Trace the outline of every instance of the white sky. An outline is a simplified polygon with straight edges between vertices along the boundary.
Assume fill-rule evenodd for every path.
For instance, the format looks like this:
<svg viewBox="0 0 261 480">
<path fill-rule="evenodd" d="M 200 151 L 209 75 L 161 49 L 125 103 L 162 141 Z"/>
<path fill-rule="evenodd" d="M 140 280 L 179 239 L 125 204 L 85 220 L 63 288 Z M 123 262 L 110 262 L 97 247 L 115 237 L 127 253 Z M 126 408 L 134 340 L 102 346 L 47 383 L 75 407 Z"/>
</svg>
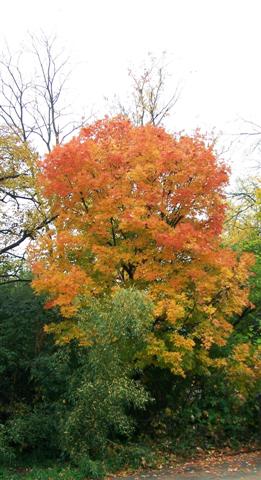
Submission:
<svg viewBox="0 0 261 480">
<path fill-rule="evenodd" d="M 183 129 L 187 131 L 199 127 L 204 131 L 210 131 L 214 128 L 225 133 L 234 133 L 240 131 L 239 118 L 245 118 L 261 124 L 261 0 L 91 0 L 46 0 L 42 2 L 30 0 L 1 1 L 0 51 L 4 48 L 5 40 L 13 48 L 19 48 L 28 31 L 38 34 L 41 30 L 48 34 L 57 34 L 60 43 L 63 44 L 77 66 L 74 72 L 75 109 L 101 104 L 103 97 L 125 92 L 127 85 L 127 68 L 132 64 L 140 63 L 149 51 L 159 55 L 165 49 L 172 59 L 169 69 L 173 76 L 173 85 L 182 80 L 184 85 L 182 94 L 175 113 L 170 120 L 172 129 L 177 131 Z M 251 164 L 242 149 L 233 149 L 232 159 L 234 172 L 240 174 Z"/>
</svg>

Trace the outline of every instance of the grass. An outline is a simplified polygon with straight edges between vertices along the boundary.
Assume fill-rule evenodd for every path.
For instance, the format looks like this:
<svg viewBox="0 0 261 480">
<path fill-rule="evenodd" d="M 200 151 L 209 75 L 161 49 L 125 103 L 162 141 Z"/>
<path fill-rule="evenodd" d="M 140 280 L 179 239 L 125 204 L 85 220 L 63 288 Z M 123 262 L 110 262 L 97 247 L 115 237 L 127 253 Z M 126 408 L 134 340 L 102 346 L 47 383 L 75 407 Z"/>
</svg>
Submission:
<svg viewBox="0 0 261 480">
<path fill-rule="evenodd" d="M 58 466 L 40 467 L 36 466 L 31 468 L 27 467 L 27 468 L 20 467 L 14 468 L 4 468 L 0 467 L 0 480 L 82 480 L 87 477 L 82 474 L 79 470 L 68 466 Z"/>
</svg>

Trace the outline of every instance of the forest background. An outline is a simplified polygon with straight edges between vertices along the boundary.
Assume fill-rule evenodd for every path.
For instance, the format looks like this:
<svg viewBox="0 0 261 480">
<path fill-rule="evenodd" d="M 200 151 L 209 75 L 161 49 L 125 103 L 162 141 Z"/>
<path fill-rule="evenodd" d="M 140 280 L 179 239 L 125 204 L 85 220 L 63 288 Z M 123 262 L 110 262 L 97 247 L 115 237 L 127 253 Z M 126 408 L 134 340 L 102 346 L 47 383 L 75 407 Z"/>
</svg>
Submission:
<svg viewBox="0 0 261 480">
<path fill-rule="evenodd" d="M 25 462 L 64 462 L 77 470 L 77 475 L 99 476 L 125 467 L 154 464 L 163 449 L 168 455 L 197 448 L 232 447 L 257 441 L 260 425 L 260 247 L 259 125 L 250 117 L 231 135 L 203 134 L 188 127 L 177 131 L 174 113 L 181 107 L 185 92 L 181 80 L 170 75 L 168 54 L 150 55 L 138 66 L 129 66 L 127 95 L 116 95 L 80 115 L 68 99 L 70 80 L 70 61 L 58 38 L 43 34 L 27 36 L 27 48 L 18 52 L 6 47 L 1 60 L 1 180 L 1 327 L 1 432 L 0 453 L 3 464 L 14 465 Z M 246 173 L 240 166 L 241 179 L 228 184 L 229 170 L 223 160 L 236 154 L 248 159 Z M 106 113 L 106 119 L 96 121 Z"/>
</svg>

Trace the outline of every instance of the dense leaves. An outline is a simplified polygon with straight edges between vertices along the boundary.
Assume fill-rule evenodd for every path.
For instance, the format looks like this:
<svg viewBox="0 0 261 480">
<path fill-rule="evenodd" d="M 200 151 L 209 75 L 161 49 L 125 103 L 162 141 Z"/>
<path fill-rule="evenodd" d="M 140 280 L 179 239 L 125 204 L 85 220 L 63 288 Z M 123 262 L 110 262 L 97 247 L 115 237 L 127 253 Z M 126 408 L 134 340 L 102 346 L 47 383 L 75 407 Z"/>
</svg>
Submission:
<svg viewBox="0 0 261 480">
<path fill-rule="evenodd" d="M 22 451 L 34 449 L 38 450 L 45 449 L 49 452 L 55 445 L 56 422 L 53 414 L 56 408 L 54 403 L 52 405 L 48 402 L 56 402 L 60 393 L 64 391 L 64 383 L 68 372 L 64 361 L 60 367 L 58 359 L 59 355 L 50 337 L 45 336 L 42 326 L 59 317 L 53 312 L 46 312 L 43 308 L 43 299 L 35 297 L 30 287 L 19 285 L 2 287 L 0 291 L 0 356 L 1 360 L 0 379 L 1 402 L 0 423 L 4 425 L 2 432 L 6 440 L 6 444 Z"/>
<path fill-rule="evenodd" d="M 136 377 L 139 371 L 137 364 L 137 355 L 144 348 L 153 317 L 151 304 L 147 303 L 142 294 L 131 290 L 119 292 L 112 301 L 95 302 L 81 312 L 81 322 L 88 316 L 92 329 L 92 338 L 89 346 L 80 346 L 72 342 L 68 345 L 58 347 L 54 344 L 51 336 L 44 333 L 43 326 L 55 320 L 60 322 L 57 314 L 43 310 L 43 300 L 35 297 L 29 287 L 18 286 L 1 291 L 0 330 L 0 341 L 1 369 L 0 374 L 1 396 L 0 427 L 0 454 L 3 461 L 13 461 L 17 453 L 36 452 L 40 455 L 52 457 L 61 453 L 79 462 L 84 455 L 95 457 L 104 455 L 109 444 L 113 440 L 130 437 L 135 432 L 135 420 L 130 410 L 144 409 L 149 400 L 149 396 L 141 382 Z"/>
<path fill-rule="evenodd" d="M 248 328 L 252 327 L 252 334 L 254 334 L 256 339 L 260 339 L 261 311 L 261 240 L 260 236 L 261 226 L 261 203 L 260 188 L 258 182 L 258 178 L 249 177 L 239 183 L 234 193 L 232 194 L 233 202 L 231 206 L 226 224 L 226 241 L 238 252 L 253 252 L 255 259 L 250 280 L 251 290 L 250 297 L 251 305 L 243 310 L 242 314 L 235 319 L 235 322 L 242 332 L 245 332 L 247 336 L 250 332 Z"/>
<path fill-rule="evenodd" d="M 120 436 L 124 439 L 129 437 L 135 430 L 135 421 L 130 415 L 130 409 L 144 409 L 149 399 L 147 392 L 139 381 L 133 377 L 138 374 L 137 355 L 145 346 L 147 335 L 152 323 L 152 306 L 145 301 L 143 295 L 132 290 L 124 290 L 117 293 L 111 302 L 106 301 L 100 302 L 94 301 L 92 305 L 81 312 L 81 322 L 88 320 L 88 334 L 90 341 L 85 362 L 77 373 L 77 377 L 73 381 L 73 386 L 70 398 L 72 409 L 64 424 L 64 439 L 65 445 L 73 458 L 81 458 L 84 454 L 95 458 L 103 456 L 105 447 Z"/>
<path fill-rule="evenodd" d="M 31 275 L 26 272 L 25 261 L 26 253 L 25 251 L 27 243 L 32 239 L 49 224 L 52 219 L 49 215 L 48 209 L 46 203 L 41 196 L 39 191 L 36 187 L 36 176 L 38 168 L 36 161 L 36 155 L 26 143 L 20 140 L 18 136 L 13 134 L 8 129 L 0 128 L 0 263 L 0 283 L 12 283 L 18 280 L 25 281 L 30 279 Z"/>
</svg>

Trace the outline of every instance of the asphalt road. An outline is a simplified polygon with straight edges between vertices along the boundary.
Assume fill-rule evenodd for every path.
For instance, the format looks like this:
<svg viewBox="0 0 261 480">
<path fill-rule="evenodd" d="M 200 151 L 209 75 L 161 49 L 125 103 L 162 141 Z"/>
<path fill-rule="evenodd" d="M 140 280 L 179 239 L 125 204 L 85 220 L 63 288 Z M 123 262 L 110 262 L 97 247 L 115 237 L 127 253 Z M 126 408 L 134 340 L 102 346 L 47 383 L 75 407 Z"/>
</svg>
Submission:
<svg viewBox="0 0 261 480">
<path fill-rule="evenodd" d="M 215 480 L 219 479 L 228 480 L 261 480 L 261 451 L 240 454 L 236 455 L 230 455 L 210 456 L 194 459 L 185 463 L 175 464 L 167 468 L 164 468 L 160 470 L 144 470 L 132 476 L 124 477 L 125 480 Z"/>
</svg>

